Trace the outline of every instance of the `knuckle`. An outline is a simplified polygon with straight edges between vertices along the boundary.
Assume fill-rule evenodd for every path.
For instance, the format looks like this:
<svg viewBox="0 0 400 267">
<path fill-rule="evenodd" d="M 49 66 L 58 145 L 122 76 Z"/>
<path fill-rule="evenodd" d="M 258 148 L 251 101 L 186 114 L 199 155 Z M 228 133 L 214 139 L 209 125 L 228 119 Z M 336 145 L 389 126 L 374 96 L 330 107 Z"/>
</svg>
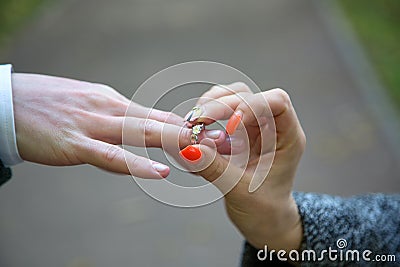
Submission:
<svg viewBox="0 0 400 267">
<path fill-rule="evenodd" d="M 104 84 L 94 84 L 97 91 L 102 93 L 106 96 L 107 96 L 111 99 L 117 100 L 121 102 L 127 103 L 129 104 L 130 102 L 126 97 L 121 94 L 116 90 L 112 87 L 108 85 Z"/>
<path fill-rule="evenodd" d="M 307 140 L 306 136 L 303 130 L 301 129 L 300 128 L 299 139 L 299 143 L 302 150 L 303 151 L 304 151 L 306 146 Z"/>
<path fill-rule="evenodd" d="M 217 84 L 211 87 L 209 91 L 207 91 L 204 95 L 212 97 L 215 95 L 223 94 L 224 93 L 231 93 L 232 89 L 225 85 L 221 85 Z"/>
<path fill-rule="evenodd" d="M 63 136 L 63 140 L 59 140 L 58 145 L 63 148 L 62 153 L 67 157 L 65 158 L 69 158 L 69 154 L 70 155 L 75 158 L 81 162 L 87 163 L 88 161 L 87 157 L 84 155 L 96 153 L 96 151 L 88 145 L 88 141 L 87 140 L 82 134 L 72 131 L 65 129 L 63 129 L 62 134 Z"/>
<path fill-rule="evenodd" d="M 99 83 L 95 83 L 93 84 L 96 89 L 100 91 L 114 91 L 114 90 L 111 86 L 104 84 Z"/>
<path fill-rule="evenodd" d="M 230 85 L 230 87 L 237 88 L 235 91 L 241 92 L 246 91 L 244 92 L 251 91 L 249 86 L 245 83 L 241 81 L 237 82 L 236 82 Z"/>
<path fill-rule="evenodd" d="M 120 152 L 121 152 L 119 148 L 115 146 L 111 145 L 105 149 L 104 156 L 105 161 L 111 163 L 115 161 L 120 156 Z"/>
<path fill-rule="evenodd" d="M 141 166 L 140 161 L 138 157 L 133 157 L 129 159 L 129 166 L 132 172 L 136 172 L 134 171 L 139 168 Z"/>
<path fill-rule="evenodd" d="M 218 92 L 224 90 L 226 90 L 226 86 L 221 85 L 217 84 L 215 85 L 214 85 L 210 88 L 209 92 L 213 91 L 214 92 Z"/>
<path fill-rule="evenodd" d="M 273 92 L 279 97 L 283 104 L 284 103 L 288 105 L 291 104 L 291 100 L 289 94 L 284 90 L 280 88 L 275 88 L 277 89 L 273 89 Z"/>
<path fill-rule="evenodd" d="M 94 91 L 87 94 L 86 97 L 94 104 L 100 104 L 108 100 L 105 94 L 100 91 L 96 90 L 94 90 Z"/>
<path fill-rule="evenodd" d="M 173 115 L 175 114 L 171 112 L 161 111 L 159 115 L 160 115 L 160 121 L 165 122 L 166 122 L 170 119 L 176 117 Z"/>
<path fill-rule="evenodd" d="M 269 91 L 270 93 L 274 95 L 278 102 L 277 105 L 279 111 L 280 109 L 279 113 L 282 113 L 290 109 L 291 109 L 292 105 L 290 97 L 288 93 L 284 90 L 280 88 L 276 88 Z"/>
<path fill-rule="evenodd" d="M 191 130 L 186 128 L 182 128 L 180 132 L 179 145 L 181 147 L 183 147 L 191 143 L 191 136 L 192 132 Z"/>
<path fill-rule="evenodd" d="M 142 119 L 144 120 L 140 120 L 140 129 L 143 129 L 145 146 L 151 144 L 154 138 L 155 134 L 156 127 L 156 123 L 154 120 L 146 119 Z"/>
</svg>

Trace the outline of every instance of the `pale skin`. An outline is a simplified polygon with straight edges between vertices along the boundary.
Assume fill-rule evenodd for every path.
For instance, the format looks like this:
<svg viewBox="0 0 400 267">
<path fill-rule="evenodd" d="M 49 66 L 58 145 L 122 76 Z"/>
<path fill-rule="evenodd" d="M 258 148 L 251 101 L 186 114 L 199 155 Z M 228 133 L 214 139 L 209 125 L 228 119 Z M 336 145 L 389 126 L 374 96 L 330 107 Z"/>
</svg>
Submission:
<svg viewBox="0 0 400 267">
<path fill-rule="evenodd" d="M 132 102 L 112 88 L 105 85 L 43 75 L 13 73 L 12 78 L 15 123 L 18 151 L 23 160 L 47 165 L 62 166 L 85 164 L 89 164 L 114 173 L 132 175 L 143 178 L 158 179 L 167 177 L 170 170 L 168 166 L 131 153 L 124 150 L 119 146 L 122 142 L 122 129 L 124 125 L 126 137 L 124 141 L 124 145 L 156 147 L 163 147 L 162 140 L 172 140 L 170 146 L 183 147 L 190 144 L 191 129 L 182 129 L 184 119 L 172 113 L 148 108 Z M 224 140 L 218 137 L 213 139 L 218 143 Z"/>
<path fill-rule="evenodd" d="M 18 150 L 24 160 L 47 165 L 61 166 L 89 164 L 111 172 L 133 175 L 144 178 L 159 179 L 169 175 L 169 167 L 125 151 L 119 146 L 122 142 L 122 128 L 125 120 L 125 130 L 133 137 L 123 141 L 129 145 L 140 146 L 163 147 L 162 140 L 174 140 L 175 144 L 166 144 L 175 147 L 175 152 L 190 144 L 191 129 L 182 129 L 183 118 L 171 113 L 158 110 L 153 110 L 131 102 L 109 86 L 43 75 L 17 73 L 12 75 L 14 111 Z M 302 237 L 302 228 L 297 206 L 291 194 L 296 169 L 305 147 L 305 136 L 289 97 L 284 91 L 279 89 L 253 94 L 244 83 L 236 83 L 228 86 L 233 90 L 229 91 L 214 87 L 201 98 L 198 104 L 202 106 L 209 117 L 216 119 L 228 119 L 236 109 L 243 113 L 242 122 L 252 140 L 259 140 L 262 132 L 255 119 L 264 113 L 266 101 L 271 109 L 276 126 L 277 142 L 273 164 L 266 180 L 255 192 L 249 193 L 249 184 L 253 175 L 266 176 L 266 172 L 255 173 L 251 163 L 246 165 L 244 171 L 242 166 L 230 166 L 228 174 L 233 178 L 240 178 L 239 182 L 225 197 L 226 210 L 230 218 L 248 241 L 256 248 L 263 248 L 265 244 L 271 249 L 283 249 L 287 251 L 299 248 Z M 203 153 L 202 159 L 194 164 L 199 174 L 209 181 L 213 181 L 223 174 L 227 167 L 227 160 L 222 154 L 229 154 L 225 134 L 205 131 L 198 137 L 209 145 L 198 145 Z M 252 158 L 264 157 L 260 142 L 250 142 Z M 244 104 L 239 96 L 245 96 L 249 106 Z M 206 120 L 207 125 L 215 120 Z"/>
<path fill-rule="evenodd" d="M 239 110 L 243 113 L 242 124 L 238 130 L 244 127 L 250 140 L 250 159 L 268 157 L 269 151 L 261 146 L 260 140 L 263 129 L 255 119 L 264 116 L 268 104 L 271 110 L 276 129 L 276 142 L 275 155 L 269 174 L 262 169 L 256 171 L 253 161 L 245 166 L 229 165 L 226 157 L 216 152 L 212 147 L 204 145 L 196 145 L 202 150 L 202 157 L 199 162 L 187 164 L 188 168 L 200 169 L 197 173 L 209 181 L 214 181 L 224 175 L 228 175 L 231 179 L 240 178 L 239 182 L 225 197 L 225 206 L 229 217 L 250 244 L 259 249 L 268 244 L 268 249 L 289 251 L 293 249 L 299 249 L 302 238 L 302 228 L 301 221 L 297 206 L 292 196 L 292 188 L 297 167 L 305 147 L 306 139 L 288 94 L 280 88 L 253 94 L 244 83 L 236 83 L 228 86 L 231 90 L 226 90 L 217 86 L 213 87 L 200 98 L 198 105 L 202 107 L 204 117 L 210 117 L 214 120 L 202 119 L 208 124 L 220 119 L 228 119 L 234 112 Z M 249 193 L 249 184 L 254 175 L 267 177 L 259 188 L 253 193 Z M 217 184 L 222 190 L 223 185 Z M 242 99 L 246 99 L 246 104 Z"/>
</svg>

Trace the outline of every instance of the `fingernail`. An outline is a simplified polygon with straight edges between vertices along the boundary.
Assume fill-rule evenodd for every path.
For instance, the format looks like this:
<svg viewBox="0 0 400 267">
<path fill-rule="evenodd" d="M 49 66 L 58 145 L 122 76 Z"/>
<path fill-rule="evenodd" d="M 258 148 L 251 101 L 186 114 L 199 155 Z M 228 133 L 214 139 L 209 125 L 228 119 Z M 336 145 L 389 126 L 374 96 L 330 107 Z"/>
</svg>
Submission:
<svg viewBox="0 0 400 267">
<path fill-rule="evenodd" d="M 194 162 L 198 160 L 202 157 L 202 153 L 200 149 L 197 147 L 190 145 L 180 151 L 179 153 L 182 158 L 191 162 Z"/>
<path fill-rule="evenodd" d="M 205 132 L 206 136 L 207 137 L 213 139 L 217 139 L 221 136 L 222 132 L 221 130 L 209 130 L 211 131 L 207 131 Z"/>
<path fill-rule="evenodd" d="M 185 117 L 185 121 L 190 122 L 192 122 L 199 118 L 203 112 L 201 108 L 199 107 L 194 107 Z"/>
<path fill-rule="evenodd" d="M 165 177 L 169 174 L 165 175 L 166 174 L 165 172 L 169 170 L 169 167 L 160 163 L 155 163 L 157 162 L 153 163 L 152 164 L 153 168 L 164 177 Z"/>
<path fill-rule="evenodd" d="M 234 134 L 234 133 L 239 125 L 243 116 L 243 112 L 239 110 L 238 110 L 231 116 L 226 126 L 226 132 L 230 135 Z"/>
</svg>

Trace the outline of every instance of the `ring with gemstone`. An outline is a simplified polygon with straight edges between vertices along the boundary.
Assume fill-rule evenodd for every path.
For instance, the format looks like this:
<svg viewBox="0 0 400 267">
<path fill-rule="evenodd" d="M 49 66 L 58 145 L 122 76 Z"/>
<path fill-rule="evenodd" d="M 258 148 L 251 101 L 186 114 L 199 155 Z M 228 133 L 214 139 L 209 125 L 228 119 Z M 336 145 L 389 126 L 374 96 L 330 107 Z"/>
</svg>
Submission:
<svg viewBox="0 0 400 267">
<path fill-rule="evenodd" d="M 198 136 L 204 128 L 204 124 L 196 124 L 198 125 L 194 125 L 192 128 L 191 140 L 192 144 L 197 144 L 198 140 Z"/>
</svg>

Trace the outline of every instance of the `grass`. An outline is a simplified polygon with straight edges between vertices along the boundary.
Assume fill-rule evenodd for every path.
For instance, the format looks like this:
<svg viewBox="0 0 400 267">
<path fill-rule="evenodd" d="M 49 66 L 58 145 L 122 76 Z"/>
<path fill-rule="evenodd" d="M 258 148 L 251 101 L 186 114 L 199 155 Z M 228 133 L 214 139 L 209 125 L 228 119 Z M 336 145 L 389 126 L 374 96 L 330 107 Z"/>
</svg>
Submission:
<svg viewBox="0 0 400 267">
<path fill-rule="evenodd" d="M 0 46 L 6 42 L 11 36 L 14 33 L 31 17 L 43 1 L 44 0 L 0 0 Z"/>
<path fill-rule="evenodd" d="M 353 26 L 359 38 L 364 45 L 377 72 L 381 80 L 387 89 L 389 94 L 394 100 L 400 110 L 400 0 L 373 0 L 369 1 L 361 0 L 339 0 L 340 3 Z"/>
</svg>

